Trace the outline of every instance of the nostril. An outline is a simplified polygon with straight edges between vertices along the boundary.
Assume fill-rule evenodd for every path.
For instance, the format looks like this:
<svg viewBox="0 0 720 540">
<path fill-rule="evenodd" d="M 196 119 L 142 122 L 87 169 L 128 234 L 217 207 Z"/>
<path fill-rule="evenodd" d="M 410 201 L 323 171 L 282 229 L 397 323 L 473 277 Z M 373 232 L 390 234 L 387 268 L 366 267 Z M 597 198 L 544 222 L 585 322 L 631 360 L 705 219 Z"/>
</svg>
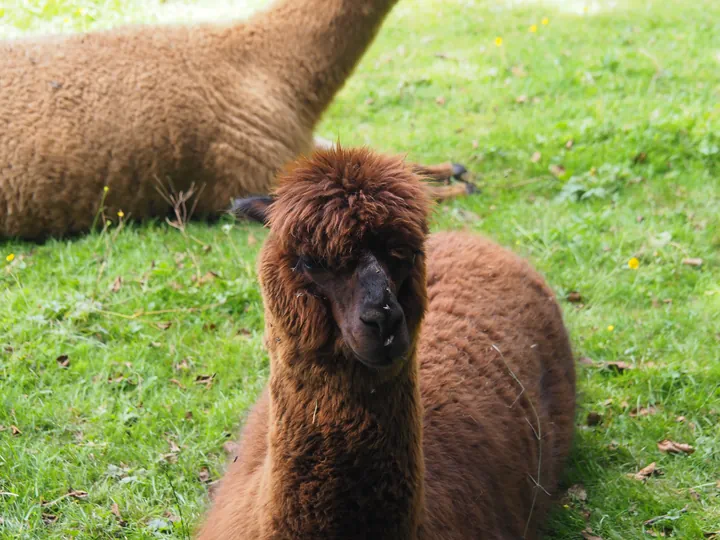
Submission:
<svg viewBox="0 0 720 540">
<path fill-rule="evenodd" d="M 385 315 L 381 313 L 377 312 L 369 312 L 360 316 L 360 320 L 366 325 L 372 328 L 376 331 L 382 336 L 384 328 L 384 323 L 386 319 Z"/>
</svg>

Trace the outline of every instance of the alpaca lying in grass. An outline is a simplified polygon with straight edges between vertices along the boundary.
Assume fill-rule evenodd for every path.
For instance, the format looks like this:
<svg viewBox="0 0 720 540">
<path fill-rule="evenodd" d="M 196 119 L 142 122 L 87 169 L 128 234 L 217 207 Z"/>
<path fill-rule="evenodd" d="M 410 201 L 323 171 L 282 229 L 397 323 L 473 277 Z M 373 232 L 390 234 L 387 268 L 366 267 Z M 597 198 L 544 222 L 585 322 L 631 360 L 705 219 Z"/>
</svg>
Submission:
<svg viewBox="0 0 720 540">
<path fill-rule="evenodd" d="M 395 0 L 280 0 L 272 8 L 231 27 L 209 25 L 154 27 L 137 26 L 70 36 L 0 42 L 0 237 L 35 239 L 87 231 L 95 219 L 106 186 L 110 187 L 104 202 L 110 217 L 120 210 L 136 219 L 168 215 L 171 205 L 157 188 L 186 194 L 194 188 L 197 216 L 214 216 L 228 209 L 233 197 L 269 193 L 278 170 L 290 160 L 313 149 L 313 129 L 373 39 Z M 460 174 L 464 169 L 448 164 L 439 168 L 422 169 L 432 176 Z"/>
<path fill-rule="evenodd" d="M 258 198 L 243 206 L 271 227 L 257 266 L 265 305 L 265 340 L 271 358 L 270 384 L 247 419 L 235 462 L 230 465 L 199 536 L 203 539 L 338 538 L 379 539 L 502 539 L 535 538 L 572 442 L 575 401 L 574 361 L 559 307 L 545 281 L 523 260 L 486 239 L 466 233 L 444 233 L 427 237 L 428 200 L 422 185 L 400 160 L 361 150 L 334 149 L 297 162 L 283 177 L 271 207 Z"/>
</svg>

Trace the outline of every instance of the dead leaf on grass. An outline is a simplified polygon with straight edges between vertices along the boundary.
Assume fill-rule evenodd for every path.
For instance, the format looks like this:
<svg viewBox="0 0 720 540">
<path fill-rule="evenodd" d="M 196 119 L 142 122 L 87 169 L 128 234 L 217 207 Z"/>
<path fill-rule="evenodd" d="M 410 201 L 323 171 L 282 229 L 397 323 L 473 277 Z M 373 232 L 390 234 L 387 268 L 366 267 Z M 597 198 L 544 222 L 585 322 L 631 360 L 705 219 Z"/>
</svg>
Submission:
<svg viewBox="0 0 720 540">
<path fill-rule="evenodd" d="M 640 152 L 634 156 L 633 161 L 634 164 L 640 164 L 644 163 L 647 159 L 647 155 L 646 152 Z"/>
<path fill-rule="evenodd" d="M 634 369 L 633 366 L 623 361 L 614 361 L 612 362 L 605 362 L 602 364 L 604 368 L 617 371 L 618 373 L 622 373 L 628 370 Z"/>
<path fill-rule="evenodd" d="M 204 385 L 207 387 L 205 388 L 210 388 L 215 378 L 216 373 L 211 375 L 198 375 L 195 380 L 195 383 L 198 384 Z"/>
<path fill-rule="evenodd" d="M 58 518 L 58 516 L 54 514 L 44 513 L 42 513 L 42 519 L 44 523 L 49 525 L 50 524 L 57 522 Z"/>
<path fill-rule="evenodd" d="M 236 441 L 226 441 L 223 445 L 223 449 L 226 453 L 231 455 L 235 453 L 237 450 L 239 446 Z"/>
<path fill-rule="evenodd" d="M 437 96 L 435 100 L 435 101 L 437 105 L 441 106 L 445 105 L 446 101 L 446 100 L 444 96 Z"/>
<path fill-rule="evenodd" d="M 655 462 L 653 462 L 648 465 L 640 470 L 636 473 L 629 473 L 627 476 L 636 480 L 644 482 L 649 478 L 653 476 L 658 476 L 663 474 L 662 470 L 657 467 Z"/>
<path fill-rule="evenodd" d="M 581 357 L 578 359 L 578 363 L 582 365 L 586 365 L 590 366 L 594 365 L 594 363 L 591 358 L 585 357 Z"/>
<path fill-rule="evenodd" d="M 686 258 L 682 260 L 682 264 L 690 266 L 698 267 L 702 266 L 703 262 L 703 259 L 699 258 Z"/>
<path fill-rule="evenodd" d="M 571 291 L 567 296 L 567 301 L 571 302 L 572 303 L 578 303 L 582 302 L 583 299 L 580 293 L 576 291 Z"/>
<path fill-rule="evenodd" d="M 164 511 L 164 516 L 170 521 L 174 523 L 179 522 L 181 518 L 175 515 L 168 510 Z"/>
<path fill-rule="evenodd" d="M 516 103 L 521 104 L 522 104 L 526 103 L 528 98 L 527 97 L 526 95 L 520 95 L 515 99 Z"/>
<path fill-rule="evenodd" d="M 657 413 L 658 409 L 654 406 L 650 406 L 648 407 L 634 408 L 628 413 L 630 417 L 647 416 L 653 415 Z"/>
<path fill-rule="evenodd" d="M 593 427 L 591 426 L 596 426 L 602 423 L 603 419 L 603 415 L 600 414 L 596 412 L 589 412 L 587 416 L 586 423 L 588 426 Z"/>
<path fill-rule="evenodd" d="M 583 502 L 587 501 L 587 494 L 586 490 L 582 484 L 575 484 L 569 488 L 567 492 L 570 497 L 577 500 Z"/>
<path fill-rule="evenodd" d="M 561 165 L 553 164 L 549 166 L 549 172 L 556 177 L 560 177 L 564 175 L 566 171 L 566 169 Z"/>
<path fill-rule="evenodd" d="M 176 385 L 180 388 L 184 390 L 186 389 L 185 385 L 184 385 L 179 381 L 176 379 L 173 378 L 168 381 Z"/>
<path fill-rule="evenodd" d="M 540 161 L 542 156 L 540 152 L 538 151 L 537 151 L 533 153 L 531 157 L 531 162 L 536 163 L 537 163 Z"/>
<path fill-rule="evenodd" d="M 213 271 L 209 271 L 202 276 L 198 278 L 194 275 L 191 279 L 192 281 L 197 282 L 198 285 L 202 285 L 213 281 L 220 275 Z"/>
<path fill-rule="evenodd" d="M 662 452 L 676 454 L 690 454 L 694 453 L 695 449 L 691 445 L 684 443 L 680 443 L 666 439 L 657 443 L 657 448 Z"/>
<path fill-rule="evenodd" d="M 60 367 L 65 368 L 69 367 L 70 363 L 70 361 L 68 355 L 61 355 L 56 358 L 56 361 L 59 366 Z"/>
<path fill-rule="evenodd" d="M 170 328 L 172 326 L 172 322 L 160 322 L 162 323 L 157 323 L 157 327 L 162 330 L 166 330 Z"/>
<path fill-rule="evenodd" d="M 676 422 L 680 423 L 684 423 L 686 421 L 686 417 L 684 416 L 679 416 L 676 418 Z"/>
<path fill-rule="evenodd" d="M 582 536 L 584 540 L 603 540 L 602 537 L 598 536 L 594 534 L 591 528 L 585 528 L 581 533 Z"/>
<path fill-rule="evenodd" d="M 205 483 L 209 483 L 210 481 L 210 474 L 207 468 L 203 467 L 198 474 L 198 476 L 201 482 Z"/>
<path fill-rule="evenodd" d="M 572 149 L 572 148 L 574 144 L 574 140 L 573 139 L 569 139 L 565 144 L 565 148 L 568 150 Z"/>
<path fill-rule="evenodd" d="M 118 292 L 122 286 L 123 280 L 121 276 L 118 276 L 113 282 L 111 286 L 111 291 L 114 293 Z"/>
<path fill-rule="evenodd" d="M 10 429 L 13 436 L 18 436 L 22 434 L 22 431 L 16 426 L 11 424 Z"/>
</svg>

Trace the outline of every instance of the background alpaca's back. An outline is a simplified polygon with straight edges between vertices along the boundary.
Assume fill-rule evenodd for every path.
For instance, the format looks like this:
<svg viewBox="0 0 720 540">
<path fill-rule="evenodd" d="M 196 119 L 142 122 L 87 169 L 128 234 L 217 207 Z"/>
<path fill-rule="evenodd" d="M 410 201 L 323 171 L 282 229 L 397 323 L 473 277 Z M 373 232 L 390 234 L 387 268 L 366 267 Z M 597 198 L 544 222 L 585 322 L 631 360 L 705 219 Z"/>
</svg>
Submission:
<svg viewBox="0 0 720 540">
<path fill-rule="evenodd" d="M 121 209 L 137 218 L 165 215 L 170 206 L 157 191 L 158 182 L 168 191 L 187 192 L 191 185 L 204 186 L 197 204 L 197 212 L 214 214 L 229 207 L 232 195 L 267 192 L 276 170 L 300 151 L 311 147 L 311 132 L 300 124 L 271 68 L 243 61 L 248 54 L 243 44 L 243 31 L 208 25 L 202 26 L 152 27 L 133 26 L 82 35 L 0 42 L 0 71 L 3 75 L 0 96 L 0 125 L 5 126 L 0 141 L 0 160 L 11 166 L 0 168 L 0 210 L 0 238 L 17 235 L 28 239 L 87 230 L 99 209 L 104 186 L 110 187 L 104 202 L 110 217 Z"/>
<path fill-rule="evenodd" d="M 427 508 L 423 538 L 516 538 L 523 535 L 536 491 L 538 496 L 528 531 L 532 531 L 547 506 L 548 497 L 534 485 L 534 478 L 550 493 L 555 488 L 571 444 L 575 403 L 574 361 L 558 305 L 542 278 L 525 261 L 488 240 L 475 235 L 453 233 L 431 236 L 427 251 L 429 310 L 423 325 L 419 350 L 421 391 L 424 408 L 425 493 Z"/>
</svg>

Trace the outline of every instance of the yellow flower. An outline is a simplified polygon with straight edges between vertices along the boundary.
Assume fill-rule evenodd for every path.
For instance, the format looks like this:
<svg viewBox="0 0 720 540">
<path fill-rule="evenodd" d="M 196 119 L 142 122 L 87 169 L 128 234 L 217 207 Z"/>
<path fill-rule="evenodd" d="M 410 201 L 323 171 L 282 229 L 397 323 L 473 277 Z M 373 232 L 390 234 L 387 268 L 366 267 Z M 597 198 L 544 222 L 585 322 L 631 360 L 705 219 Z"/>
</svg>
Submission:
<svg viewBox="0 0 720 540">
<path fill-rule="evenodd" d="M 537 32 L 537 26 L 538 25 L 534 24 L 530 26 L 529 29 L 530 32 L 533 33 Z"/>
<path fill-rule="evenodd" d="M 66 23 L 66 24 L 70 22 L 70 18 L 69 17 L 65 17 L 64 19 L 64 23 Z"/>
<path fill-rule="evenodd" d="M 549 18 L 545 17 L 541 20 L 542 25 L 548 25 L 549 23 Z"/>
<path fill-rule="evenodd" d="M 633 270 L 637 270 L 638 269 L 640 264 L 639 260 L 635 257 L 632 257 L 628 262 L 628 267 Z"/>
<path fill-rule="evenodd" d="M 86 11 L 84 8 L 80 8 L 76 11 L 81 15 L 84 15 Z"/>
<path fill-rule="evenodd" d="M 494 42 L 497 47 L 501 47 L 503 43 L 503 38 L 501 37 L 496 37 Z"/>
<path fill-rule="evenodd" d="M 609 325 L 607 328 L 608 331 L 611 332 L 614 330 L 614 326 L 613 325 Z"/>
<path fill-rule="evenodd" d="M 118 217 L 123 218 L 124 216 L 124 212 L 121 210 L 120 209 L 117 213 Z"/>
<path fill-rule="evenodd" d="M 11 253 L 6 256 L 6 260 L 7 262 L 11 262 L 13 261 L 15 257 L 14 253 Z"/>
<path fill-rule="evenodd" d="M 108 186 L 104 186 L 103 190 L 106 194 L 109 191 L 109 187 Z"/>
</svg>

